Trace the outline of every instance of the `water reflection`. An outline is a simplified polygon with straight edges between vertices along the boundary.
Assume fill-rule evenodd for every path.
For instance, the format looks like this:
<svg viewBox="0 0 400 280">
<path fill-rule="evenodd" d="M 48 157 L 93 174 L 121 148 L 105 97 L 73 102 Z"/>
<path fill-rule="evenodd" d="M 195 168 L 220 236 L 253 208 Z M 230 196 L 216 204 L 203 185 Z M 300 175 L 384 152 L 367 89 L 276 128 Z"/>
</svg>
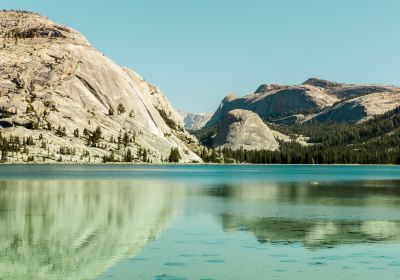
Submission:
<svg viewBox="0 0 400 280">
<path fill-rule="evenodd" d="M 398 210 L 400 203 L 400 181 L 365 181 L 359 182 L 324 183 L 318 185 L 307 183 L 284 183 L 222 185 L 208 188 L 203 194 L 219 198 L 225 202 L 219 212 L 220 219 L 223 227 L 226 231 L 247 231 L 252 232 L 260 243 L 271 243 L 290 244 L 294 242 L 299 242 L 309 248 L 329 247 L 341 244 L 384 242 L 400 242 L 400 214 Z"/>
<path fill-rule="evenodd" d="M 170 219 L 176 209 L 180 207 L 181 188 L 177 186 L 170 188 L 166 184 L 146 182 L 133 183 L 117 181 L 8 181 L 0 183 L 0 279 L 91 279 L 111 266 L 122 257 L 138 253 L 148 242 L 157 238 Z"/>
<path fill-rule="evenodd" d="M 287 183 L 283 182 L 253 183 L 247 184 L 243 183 L 237 184 L 221 184 L 210 187 L 206 189 L 205 193 L 212 196 L 219 197 L 229 200 L 244 200 L 284 202 L 301 203 L 308 203 L 340 205 L 370 205 L 383 206 L 387 205 L 400 206 L 400 181 L 394 180 L 377 181 L 359 181 L 337 182 L 323 182 L 314 184 L 314 182 L 295 182 Z"/>
<path fill-rule="evenodd" d="M 341 244 L 367 243 L 388 242 L 400 242 L 400 221 L 313 221 L 301 220 L 291 220 L 271 218 L 256 218 L 254 219 L 231 215 L 223 215 L 221 218 L 224 229 L 229 231 L 236 230 L 252 231 L 260 243 L 278 243 L 282 245 L 299 242 L 310 248 L 317 248 L 330 247 Z"/>
<path fill-rule="evenodd" d="M 286 253 L 298 261 L 298 248 L 313 253 L 328 250 L 333 251 L 342 245 L 365 244 L 372 246 L 376 243 L 400 243 L 400 185 L 398 181 L 369 181 L 313 184 L 307 183 L 260 183 L 248 182 L 213 184 L 180 179 L 169 182 L 169 175 L 162 179 L 100 180 L 20 180 L 0 181 L 0 279 L 91 279 L 99 275 L 106 277 L 111 267 L 117 267 L 114 271 L 122 279 L 126 279 L 125 272 L 147 275 L 164 275 L 165 271 L 175 273 L 178 268 L 192 276 L 198 276 L 198 266 L 208 266 L 207 273 L 215 265 L 228 266 L 231 252 L 243 250 L 258 250 L 260 263 L 265 257 L 259 247 L 275 250 L 287 249 Z M 118 274 L 118 266 L 123 259 L 133 260 L 129 264 L 129 269 Z M 157 239 L 157 250 L 153 250 L 146 244 Z M 145 257 L 131 258 L 147 250 Z M 168 227 L 167 239 L 160 234 Z M 258 262 L 249 258 L 247 267 Z M 237 267 L 233 265 L 226 270 L 234 272 Z M 253 269 L 259 269 L 265 264 L 258 264 Z M 215 276 L 224 269 L 215 269 Z M 188 266 L 193 266 L 193 271 L 188 271 Z M 216 258 L 210 258 L 210 251 Z M 242 232 L 251 232 L 244 236 Z M 259 271 L 260 276 L 266 271 Z"/>
</svg>

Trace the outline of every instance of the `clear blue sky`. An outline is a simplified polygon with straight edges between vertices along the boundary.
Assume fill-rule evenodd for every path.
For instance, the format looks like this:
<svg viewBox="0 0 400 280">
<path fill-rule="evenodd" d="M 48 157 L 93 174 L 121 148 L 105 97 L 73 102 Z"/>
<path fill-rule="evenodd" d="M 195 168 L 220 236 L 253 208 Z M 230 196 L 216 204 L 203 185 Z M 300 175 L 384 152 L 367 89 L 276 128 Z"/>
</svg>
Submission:
<svg viewBox="0 0 400 280">
<path fill-rule="evenodd" d="M 32 10 L 45 15 L 55 21 L 72 27 L 82 32 L 95 47 L 113 59 L 119 64 L 128 66 L 162 89 L 176 108 L 195 112 L 215 110 L 222 98 L 231 91 L 241 95 L 252 92 L 262 83 L 274 83 L 297 84 L 310 77 L 318 77 L 342 82 L 400 84 L 400 1 L 396 0 L 250 0 L 243 1 L 225 0 L 143 0 L 139 1 L 41 0 L 1 0 L 0 8 Z"/>
</svg>

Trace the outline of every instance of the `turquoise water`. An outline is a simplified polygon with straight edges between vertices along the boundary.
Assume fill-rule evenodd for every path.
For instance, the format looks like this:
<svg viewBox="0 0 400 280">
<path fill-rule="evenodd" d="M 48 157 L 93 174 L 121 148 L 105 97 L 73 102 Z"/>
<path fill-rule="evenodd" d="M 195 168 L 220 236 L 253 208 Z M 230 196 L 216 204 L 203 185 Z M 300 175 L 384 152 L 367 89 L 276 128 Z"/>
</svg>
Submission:
<svg viewBox="0 0 400 280">
<path fill-rule="evenodd" d="M 400 279 L 400 167 L 391 166 L 232 166 L 94 165 L 25 166 L 1 165 L 0 170 L 0 279 Z"/>
</svg>

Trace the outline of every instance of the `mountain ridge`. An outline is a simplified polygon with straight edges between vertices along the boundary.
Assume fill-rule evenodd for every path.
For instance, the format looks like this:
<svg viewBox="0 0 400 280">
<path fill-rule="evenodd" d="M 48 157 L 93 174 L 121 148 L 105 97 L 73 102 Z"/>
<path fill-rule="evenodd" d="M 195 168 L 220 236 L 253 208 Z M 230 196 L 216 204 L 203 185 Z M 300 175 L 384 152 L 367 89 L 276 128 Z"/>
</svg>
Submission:
<svg viewBox="0 0 400 280">
<path fill-rule="evenodd" d="M 335 82 L 316 78 L 311 78 L 298 85 L 261 84 L 253 93 L 240 97 L 233 98 L 229 96 L 224 98 L 219 106 L 206 126 L 210 127 L 222 120 L 224 115 L 230 111 L 236 109 L 241 109 L 253 111 L 266 121 L 281 124 L 283 123 L 294 124 L 288 120 L 299 122 L 320 121 L 324 111 L 328 112 L 342 103 L 353 101 L 359 106 L 347 107 L 349 110 L 348 115 L 354 115 L 356 118 L 343 118 L 335 117 L 336 115 L 330 114 L 329 121 L 346 122 L 361 122 L 373 116 L 382 114 L 393 109 L 400 104 L 399 95 L 400 91 L 400 87 L 384 85 L 376 85 L 348 84 Z M 373 98 L 375 95 L 386 96 L 385 105 L 379 104 L 379 98 Z M 284 122 L 280 121 L 284 118 Z"/>
</svg>

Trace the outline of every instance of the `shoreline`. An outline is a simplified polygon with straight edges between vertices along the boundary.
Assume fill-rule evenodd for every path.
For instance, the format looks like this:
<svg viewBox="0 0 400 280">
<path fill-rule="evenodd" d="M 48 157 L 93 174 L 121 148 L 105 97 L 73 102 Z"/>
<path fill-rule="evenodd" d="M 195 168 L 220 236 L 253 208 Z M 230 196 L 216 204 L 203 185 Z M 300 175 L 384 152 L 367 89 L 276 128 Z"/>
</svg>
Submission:
<svg viewBox="0 0 400 280">
<path fill-rule="evenodd" d="M 181 166 L 400 166 L 397 164 L 296 164 L 262 164 L 240 163 L 158 163 L 134 162 L 130 163 L 126 162 L 109 162 L 103 163 L 65 162 L 57 162 L 53 163 L 45 162 L 0 162 L 0 166 L 4 165 L 5 166 L 10 165 L 21 166 L 25 165 L 29 166 L 34 165 L 32 166 L 55 165 L 53 166 L 61 165 L 80 165 L 84 166 L 88 165 L 97 166 L 107 165 L 114 166 L 118 165 L 125 166 Z"/>
</svg>

